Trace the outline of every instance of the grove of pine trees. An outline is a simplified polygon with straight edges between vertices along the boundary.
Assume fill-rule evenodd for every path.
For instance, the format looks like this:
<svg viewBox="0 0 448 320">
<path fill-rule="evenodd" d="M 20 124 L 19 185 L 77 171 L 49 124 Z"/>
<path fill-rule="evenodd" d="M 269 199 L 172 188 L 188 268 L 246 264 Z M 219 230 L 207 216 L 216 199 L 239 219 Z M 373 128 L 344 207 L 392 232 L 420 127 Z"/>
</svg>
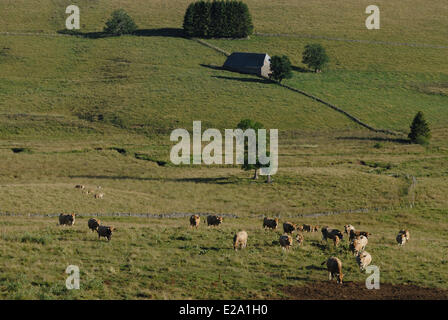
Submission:
<svg viewBox="0 0 448 320">
<path fill-rule="evenodd" d="M 244 38 L 252 34 L 253 30 L 252 20 L 247 5 L 241 1 L 228 0 L 204 1 L 201 0 L 190 4 L 187 9 L 184 18 L 183 28 L 186 35 L 190 37 L 215 38 Z"/>
</svg>

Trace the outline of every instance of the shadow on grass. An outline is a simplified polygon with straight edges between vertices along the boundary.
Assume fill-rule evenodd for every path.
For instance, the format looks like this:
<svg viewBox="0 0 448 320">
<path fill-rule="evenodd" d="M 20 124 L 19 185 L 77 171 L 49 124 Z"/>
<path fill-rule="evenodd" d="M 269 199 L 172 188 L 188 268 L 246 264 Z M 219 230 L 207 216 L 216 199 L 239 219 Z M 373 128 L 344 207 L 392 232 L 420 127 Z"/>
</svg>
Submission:
<svg viewBox="0 0 448 320">
<path fill-rule="evenodd" d="M 290 276 L 285 278 L 288 280 L 304 281 L 309 281 L 310 279 L 306 277 L 305 277 Z"/>
<path fill-rule="evenodd" d="M 312 70 L 306 69 L 302 67 L 295 66 L 291 66 L 292 70 L 297 72 L 304 73 L 315 73 Z"/>
<path fill-rule="evenodd" d="M 210 65 L 206 64 L 200 64 L 201 67 L 203 67 L 215 70 L 227 70 L 221 66 Z"/>
<path fill-rule="evenodd" d="M 137 36 L 152 37 L 167 37 L 182 38 L 184 37 L 184 33 L 183 29 L 179 28 L 160 28 L 156 29 L 141 29 L 134 32 L 133 34 Z"/>
<path fill-rule="evenodd" d="M 305 269 L 308 270 L 317 270 L 321 271 L 323 270 L 327 270 L 327 268 L 320 266 L 312 265 L 308 265 L 310 266 L 306 266 Z"/>
<path fill-rule="evenodd" d="M 114 37 L 116 35 L 109 34 L 102 32 L 83 32 L 75 30 L 68 30 L 65 29 L 57 31 L 57 33 L 65 35 L 69 35 L 81 37 L 85 38 L 94 39 L 110 37 Z"/>
<path fill-rule="evenodd" d="M 405 144 L 410 144 L 410 142 L 408 139 L 400 138 L 395 138 L 375 137 L 355 137 L 349 136 L 347 137 L 336 137 L 336 140 L 352 140 L 367 141 L 386 142 L 391 142 Z"/>
<path fill-rule="evenodd" d="M 221 249 L 222 248 L 214 247 L 207 247 L 201 246 L 200 248 L 201 250 L 212 251 L 220 251 Z"/>
<path fill-rule="evenodd" d="M 327 249 L 327 245 L 325 244 L 320 243 L 316 242 L 312 242 L 314 243 L 311 243 L 311 245 L 320 249 L 321 250 L 326 251 Z"/>
<path fill-rule="evenodd" d="M 160 28 L 156 29 L 141 29 L 136 31 L 131 35 L 146 37 L 168 37 L 183 38 L 184 34 L 183 29 L 177 28 Z M 112 37 L 117 37 L 121 35 L 105 33 L 106 32 L 83 32 L 76 30 L 68 30 L 64 29 L 57 31 L 57 33 L 67 35 L 71 35 L 90 39 L 94 39 Z"/>
<path fill-rule="evenodd" d="M 206 178 L 159 178 L 146 177 L 148 178 L 143 177 L 121 176 L 115 176 L 93 175 L 78 175 L 74 176 L 69 176 L 70 178 L 99 179 L 122 180 L 127 180 L 150 181 L 173 182 L 188 182 L 197 183 L 220 184 L 231 184 L 235 182 L 230 180 L 229 181 L 228 177 Z"/>
<path fill-rule="evenodd" d="M 218 76 L 211 76 L 214 78 L 222 79 L 226 80 L 230 80 L 244 82 L 249 82 L 256 83 L 269 84 L 273 83 L 271 80 L 258 78 L 244 78 L 236 77 Z"/>
</svg>

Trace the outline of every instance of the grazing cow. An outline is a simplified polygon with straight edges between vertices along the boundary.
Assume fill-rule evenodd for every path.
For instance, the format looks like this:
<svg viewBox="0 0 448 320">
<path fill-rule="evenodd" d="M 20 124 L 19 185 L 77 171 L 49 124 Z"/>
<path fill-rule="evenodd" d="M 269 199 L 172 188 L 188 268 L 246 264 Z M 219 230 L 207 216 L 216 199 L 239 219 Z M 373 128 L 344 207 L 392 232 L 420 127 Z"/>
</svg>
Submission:
<svg viewBox="0 0 448 320">
<path fill-rule="evenodd" d="M 307 224 L 303 224 L 302 226 L 302 230 L 305 232 L 312 232 L 313 228 L 312 226 Z"/>
<path fill-rule="evenodd" d="M 407 241 L 409 241 L 410 237 L 410 235 L 409 230 L 405 229 L 402 230 L 401 231 L 400 229 L 399 234 L 405 234 L 406 240 Z"/>
<path fill-rule="evenodd" d="M 281 245 L 283 250 L 285 250 L 283 249 L 289 250 L 289 249 L 292 245 L 293 241 L 291 236 L 287 234 L 283 234 L 285 235 L 281 235 L 279 239 L 280 245 Z"/>
<path fill-rule="evenodd" d="M 360 235 L 360 236 L 354 239 L 352 243 L 351 241 L 349 248 L 353 253 L 355 255 L 356 255 L 360 252 L 363 251 L 368 243 L 368 238 L 362 235 Z"/>
<path fill-rule="evenodd" d="M 89 230 L 90 228 L 92 232 L 96 230 L 97 230 L 97 229 L 100 225 L 100 220 L 94 219 L 96 218 L 92 218 L 88 220 L 88 224 Z"/>
<path fill-rule="evenodd" d="M 104 197 L 104 193 L 97 193 L 99 194 L 95 194 L 94 197 L 96 199 L 102 199 Z"/>
<path fill-rule="evenodd" d="M 334 247 L 337 247 L 340 241 L 340 239 L 336 234 L 333 239 L 334 245 Z"/>
<path fill-rule="evenodd" d="M 277 229 L 279 223 L 279 219 L 277 218 L 272 219 L 265 217 L 263 221 L 263 228 L 274 229 L 272 230 Z"/>
<path fill-rule="evenodd" d="M 319 230 L 320 225 L 319 227 L 319 225 L 315 225 L 312 230 L 312 232 L 318 232 Z"/>
<path fill-rule="evenodd" d="M 342 272 L 342 264 L 340 260 L 336 257 L 330 257 L 326 262 L 327 268 L 329 275 L 329 281 L 333 280 L 334 276 L 337 280 L 337 284 L 338 283 L 342 284 L 343 276 L 344 276 Z M 325 264 L 325 261 L 321 264 L 321 265 Z"/>
<path fill-rule="evenodd" d="M 75 221 L 75 213 L 70 214 L 66 215 L 63 215 L 62 212 L 59 216 L 59 224 L 62 225 L 70 225 L 68 226 L 74 225 Z"/>
<path fill-rule="evenodd" d="M 190 226 L 193 227 L 198 228 L 198 227 L 200 223 L 200 216 L 198 215 L 192 215 L 189 220 L 190 222 Z"/>
<path fill-rule="evenodd" d="M 402 246 L 407 242 L 406 235 L 405 233 L 399 233 L 396 238 L 396 240 L 399 246 Z"/>
<path fill-rule="evenodd" d="M 207 222 L 208 226 L 218 226 L 222 223 L 223 219 L 223 217 L 219 216 L 207 216 Z"/>
<path fill-rule="evenodd" d="M 298 233 L 296 237 L 296 239 L 298 243 L 299 246 L 303 245 L 304 241 L 304 237 L 303 234 L 299 233 Z"/>
<path fill-rule="evenodd" d="M 371 233 L 363 231 L 356 231 L 353 229 L 349 231 L 350 236 L 349 237 L 349 241 L 351 242 L 356 238 L 357 238 L 362 235 L 366 237 L 367 239 L 371 234 Z"/>
<path fill-rule="evenodd" d="M 358 254 L 356 258 L 357 263 L 361 271 L 365 270 L 366 267 L 371 263 L 372 259 L 371 255 L 366 251 L 365 251 L 358 253 Z"/>
<path fill-rule="evenodd" d="M 83 185 L 75 185 L 75 188 L 83 190 L 84 188 L 85 190 L 85 186 Z"/>
<path fill-rule="evenodd" d="M 234 235 L 233 242 L 234 251 L 235 249 L 236 251 L 238 247 L 241 249 L 246 248 L 247 244 L 248 235 L 246 231 L 240 231 Z"/>
<path fill-rule="evenodd" d="M 110 241 L 112 236 L 112 232 L 113 232 L 115 228 L 112 226 L 101 226 L 100 224 L 96 230 L 98 233 L 98 238 L 99 240 L 102 236 L 103 237 L 107 238 L 108 241 Z"/>
<path fill-rule="evenodd" d="M 353 230 L 354 232 L 355 229 L 353 225 L 349 224 L 348 224 L 344 226 L 344 232 L 348 235 L 349 235 L 351 230 Z"/>
<path fill-rule="evenodd" d="M 298 227 L 294 224 L 289 222 L 285 222 L 284 224 L 283 222 L 283 229 L 285 233 L 290 233 L 294 232 L 297 228 Z"/>
<path fill-rule="evenodd" d="M 322 236 L 322 240 L 328 241 L 326 240 L 329 239 L 334 240 L 335 236 L 338 236 L 340 241 L 341 240 L 343 239 L 343 235 L 339 230 L 335 229 L 331 229 L 326 226 L 321 229 Z"/>
</svg>

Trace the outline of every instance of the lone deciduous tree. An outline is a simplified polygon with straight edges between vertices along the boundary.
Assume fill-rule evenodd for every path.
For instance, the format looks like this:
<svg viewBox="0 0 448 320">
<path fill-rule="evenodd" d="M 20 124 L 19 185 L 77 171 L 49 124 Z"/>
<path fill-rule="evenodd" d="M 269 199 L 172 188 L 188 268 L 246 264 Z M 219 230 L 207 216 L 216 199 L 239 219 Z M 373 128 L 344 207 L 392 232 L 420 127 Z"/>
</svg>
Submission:
<svg viewBox="0 0 448 320">
<path fill-rule="evenodd" d="M 249 157 L 248 152 L 248 145 L 246 141 L 244 143 L 244 162 L 242 165 L 242 169 L 246 171 L 254 170 L 254 174 L 253 178 L 254 180 L 258 179 L 259 175 L 259 169 L 269 165 L 263 165 L 259 162 L 258 153 L 256 155 L 256 164 L 249 164 L 248 161 Z M 259 129 L 263 129 L 265 127 L 261 123 L 250 119 L 245 119 L 238 122 L 237 128 L 244 131 L 248 129 L 254 129 L 256 136 L 256 141 L 258 141 L 258 137 L 257 133 Z M 269 174 L 267 177 L 267 182 L 271 184 L 271 177 Z M 266 156 L 270 156 L 270 152 L 266 152 Z M 257 145 L 258 147 L 258 142 Z"/>
<path fill-rule="evenodd" d="M 430 138 L 431 138 L 431 134 L 429 126 L 426 120 L 425 120 L 423 112 L 419 111 L 414 118 L 412 123 L 410 126 L 410 133 L 408 134 L 408 138 L 410 139 L 412 143 L 427 144 Z"/>
<path fill-rule="evenodd" d="M 282 56 L 275 56 L 271 57 L 270 65 L 271 71 L 270 75 L 269 73 L 269 78 L 273 80 L 278 81 L 280 84 L 283 79 L 288 79 L 292 77 L 292 70 L 291 63 L 288 57 L 284 55 Z"/>
<path fill-rule="evenodd" d="M 302 62 L 308 66 L 308 67 L 314 69 L 316 73 L 317 72 L 321 72 L 322 68 L 329 62 L 329 58 L 324 48 L 319 44 L 308 44 L 305 48 L 302 58 Z"/>
<path fill-rule="evenodd" d="M 137 26 L 131 17 L 127 14 L 125 10 L 119 9 L 120 10 L 115 10 L 112 14 L 110 19 L 106 23 L 104 30 L 105 33 L 110 34 L 116 35 L 131 34 L 137 30 Z"/>
</svg>

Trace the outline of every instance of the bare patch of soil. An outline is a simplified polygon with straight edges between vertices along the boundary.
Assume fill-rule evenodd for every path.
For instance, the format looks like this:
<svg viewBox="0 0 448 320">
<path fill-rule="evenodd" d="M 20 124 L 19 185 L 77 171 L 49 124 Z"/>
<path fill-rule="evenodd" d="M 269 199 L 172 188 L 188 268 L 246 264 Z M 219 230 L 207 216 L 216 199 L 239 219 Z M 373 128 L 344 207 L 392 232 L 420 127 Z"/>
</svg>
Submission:
<svg viewBox="0 0 448 320">
<path fill-rule="evenodd" d="M 421 287 L 414 285 L 381 283 L 379 290 L 373 289 L 370 290 L 365 287 L 365 283 L 359 282 L 347 282 L 339 285 L 335 282 L 325 281 L 323 282 L 317 282 L 303 286 L 288 286 L 283 288 L 284 293 L 291 299 L 300 300 L 389 300 L 448 300 L 448 290 Z"/>
</svg>

